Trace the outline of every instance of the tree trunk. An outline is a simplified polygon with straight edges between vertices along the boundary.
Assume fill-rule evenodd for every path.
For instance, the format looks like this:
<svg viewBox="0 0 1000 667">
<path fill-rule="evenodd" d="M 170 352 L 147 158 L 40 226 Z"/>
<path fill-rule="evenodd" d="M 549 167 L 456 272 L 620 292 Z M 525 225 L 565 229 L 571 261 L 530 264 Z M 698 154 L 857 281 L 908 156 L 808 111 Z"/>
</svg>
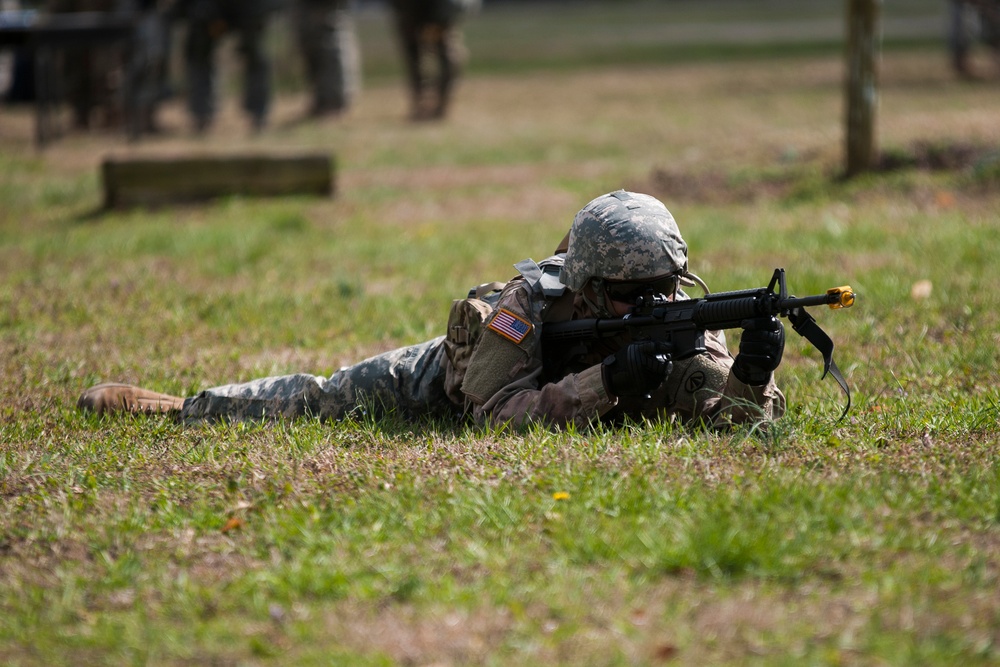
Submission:
<svg viewBox="0 0 1000 667">
<path fill-rule="evenodd" d="M 845 176 L 850 177 L 874 168 L 878 152 L 875 126 L 878 86 L 878 62 L 881 38 L 880 17 L 881 0 L 847 0 L 847 29 L 846 126 L 846 161 Z"/>
</svg>

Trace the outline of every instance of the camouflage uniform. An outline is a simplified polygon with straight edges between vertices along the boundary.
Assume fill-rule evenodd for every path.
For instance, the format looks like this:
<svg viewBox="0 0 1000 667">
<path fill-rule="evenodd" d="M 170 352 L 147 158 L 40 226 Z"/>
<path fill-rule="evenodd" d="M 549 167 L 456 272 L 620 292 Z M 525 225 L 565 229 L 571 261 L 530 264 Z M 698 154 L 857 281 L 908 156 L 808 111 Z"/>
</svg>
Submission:
<svg viewBox="0 0 1000 667">
<path fill-rule="evenodd" d="M 135 33 L 126 69 L 128 83 L 125 104 L 130 137 L 135 138 L 142 134 L 158 131 L 156 116 L 159 104 L 170 96 L 169 71 L 171 36 L 168 14 L 157 0 L 134 0 Z"/>
<path fill-rule="evenodd" d="M 404 61 L 411 98 L 411 117 L 416 120 L 437 119 L 445 116 L 451 99 L 455 84 L 466 59 L 466 53 L 459 24 L 464 13 L 477 7 L 479 2 L 472 0 L 391 0 Z M 424 63 L 429 57 L 436 60 L 437 76 L 430 76 Z"/>
<path fill-rule="evenodd" d="M 312 87 L 313 95 L 311 115 L 319 115 L 341 112 L 349 108 L 360 89 L 360 54 L 351 13 L 349 0 L 297 0 L 295 7 L 295 18 L 300 47 L 305 61 L 307 77 Z"/>
<path fill-rule="evenodd" d="M 265 34 L 270 13 L 277 8 L 277 0 L 179 0 L 174 7 L 173 15 L 186 21 L 187 31 L 184 48 L 189 109 L 198 131 L 203 131 L 210 126 L 216 112 L 217 78 L 214 60 L 216 50 L 224 35 L 231 29 L 239 33 L 239 48 L 244 64 L 244 85 L 243 108 L 248 114 L 255 129 L 261 129 L 266 123 L 272 97 L 270 64 L 265 47 Z"/>
<path fill-rule="evenodd" d="M 359 410 L 394 410 L 403 416 L 471 415 L 479 422 L 586 426 L 595 421 L 618 422 L 625 418 L 670 418 L 686 422 L 703 421 L 717 426 L 740 422 L 776 419 L 782 415 L 786 404 L 771 375 L 760 387 L 742 383 L 731 370 L 734 362 L 721 332 L 707 332 L 704 353 L 676 361 L 664 382 L 647 397 L 616 397 L 609 394 L 604 377 L 603 362 L 630 341 L 623 337 L 596 340 L 583 354 L 574 356 L 564 367 L 555 367 L 542 355 L 541 332 L 547 322 L 608 316 L 604 305 L 587 296 L 582 286 L 594 277 L 584 265 L 585 258 L 604 275 L 627 262 L 630 276 L 641 281 L 662 267 L 665 257 L 683 257 L 683 265 L 671 265 L 687 283 L 686 248 L 668 211 L 654 198 L 620 191 L 594 200 L 574 220 L 574 230 L 585 229 L 607 209 L 656 204 L 659 227 L 669 232 L 652 243 L 630 245 L 628 225 L 612 232 L 620 234 L 618 248 L 630 248 L 618 257 L 614 248 L 598 243 L 575 255 L 572 235 L 569 254 L 560 253 L 538 264 L 528 259 L 515 266 L 521 274 L 509 281 L 493 299 L 464 369 L 458 368 L 451 322 L 448 336 L 390 352 L 337 371 L 329 378 L 301 374 L 209 389 L 185 401 L 181 417 L 188 422 L 221 417 L 238 419 L 309 415 L 337 420 Z"/>
<path fill-rule="evenodd" d="M 595 419 L 615 424 L 625 418 L 672 418 L 686 423 L 704 420 L 719 427 L 725 423 L 776 419 L 785 412 L 784 397 L 772 379 L 763 387 L 751 387 L 740 382 L 730 371 L 733 361 L 721 332 L 707 332 L 705 353 L 673 363 L 673 368 L 665 382 L 647 398 L 610 397 L 603 381 L 602 361 L 629 341 L 624 337 L 602 339 L 593 343 L 586 354 L 575 361 L 575 367 L 564 369 L 547 369 L 544 365 L 539 333 L 547 322 L 600 316 L 579 292 L 566 291 L 561 297 L 547 297 L 533 278 L 522 276 L 506 284 L 493 316 L 504 310 L 531 323 L 531 332 L 519 344 L 487 327 L 473 355 L 463 387 L 477 421 L 524 423 L 539 422 L 560 426 L 572 423 L 581 428 Z M 542 263 L 543 267 L 559 263 L 562 259 L 558 255 Z"/>
<path fill-rule="evenodd" d="M 447 359 L 445 355 L 444 338 L 440 337 L 421 344 L 393 350 L 339 370 L 328 378 L 306 374 L 271 377 L 240 384 L 232 384 L 203 391 L 196 396 L 185 400 L 181 418 L 186 422 L 223 418 L 235 420 L 254 420 L 311 416 L 323 419 L 341 419 L 352 415 L 359 416 L 369 413 L 378 417 L 390 411 L 407 418 L 416 418 L 420 416 L 456 416 L 461 412 L 460 407 L 450 401 L 444 390 Z"/>
</svg>

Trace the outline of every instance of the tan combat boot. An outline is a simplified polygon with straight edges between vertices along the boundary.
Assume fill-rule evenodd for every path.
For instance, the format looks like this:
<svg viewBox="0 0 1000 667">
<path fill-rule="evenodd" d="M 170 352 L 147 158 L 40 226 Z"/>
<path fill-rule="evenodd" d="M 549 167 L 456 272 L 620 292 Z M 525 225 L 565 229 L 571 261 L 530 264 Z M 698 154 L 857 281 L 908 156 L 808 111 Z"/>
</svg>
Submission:
<svg viewBox="0 0 1000 667">
<path fill-rule="evenodd" d="M 78 408 L 83 411 L 92 411 L 98 414 L 123 412 L 149 414 L 155 413 L 178 414 L 183 407 L 184 399 L 170 395 L 158 393 L 130 385 L 118 383 L 103 383 L 87 389 L 80 397 L 77 404 Z"/>
</svg>

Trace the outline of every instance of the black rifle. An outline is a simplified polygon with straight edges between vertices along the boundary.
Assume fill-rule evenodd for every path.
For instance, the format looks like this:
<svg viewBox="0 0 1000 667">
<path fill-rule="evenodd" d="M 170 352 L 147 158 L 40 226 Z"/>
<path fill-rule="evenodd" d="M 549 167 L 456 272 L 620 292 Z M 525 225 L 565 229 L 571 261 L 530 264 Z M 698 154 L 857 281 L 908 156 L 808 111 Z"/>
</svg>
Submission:
<svg viewBox="0 0 1000 667">
<path fill-rule="evenodd" d="M 560 367 L 586 351 L 587 341 L 626 333 L 634 340 L 655 340 L 669 343 L 672 349 L 670 356 L 676 359 L 683 359 L 705 351 L 704 336 L 706 331 L 740 328 L 743 320 L 771 316 L 788 318 L 794 331 L 808 340 L 824 357 L 824 378 L 828 372 L 833 376 L 846 395 L 848 402 L 840 418 L 847 414 L 851 404 L 850 389 L 833 359 L 834 343 L 804 308 L 821 305 L 836 309 L 850 307 L 854 304 L 855 294 L 850 286 L 832 288 L 824 294 L 799 298 L 788 295 L 784 269 L 778 268 L 767 287 L 707 294 L 701 298 L 670 301 L 667 296 L 650 292 L 639 298 L 629 313 L 622 318 L 584 319 L 544 324 L 542 331 L 543 354 L 546 366 Z"/>
</svg>

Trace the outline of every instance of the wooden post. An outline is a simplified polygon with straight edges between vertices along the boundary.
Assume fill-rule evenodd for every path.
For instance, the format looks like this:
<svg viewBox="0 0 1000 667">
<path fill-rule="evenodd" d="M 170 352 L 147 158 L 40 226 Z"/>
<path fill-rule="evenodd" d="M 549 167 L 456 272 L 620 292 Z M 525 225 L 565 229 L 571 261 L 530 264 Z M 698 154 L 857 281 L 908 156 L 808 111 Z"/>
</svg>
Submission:
<svg viewBox="0 0 1000 667">
<path fill-rule="evenodd" d="M 301 153 L 288 155 L 261 154 L 138 158 L 133 157 L 107 158 L 102 165 L 106 208 L 149 205 L 153 206 L 225 196 L 240 195 L 260 197 L 300 194 L 331 196 L 334 192 L 333 159 L 325 153 Z"/>
<path fill-rule="evenodd" d="M 878 90 L 878 62 L 881 38 L 880 17 L 881 0 L 847 0 L 847 39 L 846 116 L 846 161 L 845 176 L 851 177 L 874 167 L 878 153 L 875 124 Z"/>
</svg>

